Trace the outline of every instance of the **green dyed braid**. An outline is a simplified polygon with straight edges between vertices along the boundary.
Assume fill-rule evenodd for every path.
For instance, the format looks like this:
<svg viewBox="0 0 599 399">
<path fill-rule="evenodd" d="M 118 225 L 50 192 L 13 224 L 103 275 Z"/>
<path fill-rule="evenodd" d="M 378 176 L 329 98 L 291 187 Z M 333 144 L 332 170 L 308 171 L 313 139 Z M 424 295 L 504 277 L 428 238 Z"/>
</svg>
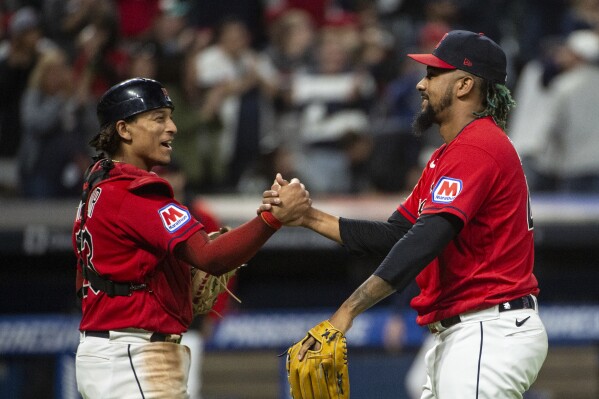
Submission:
<svg viewBox="0 0 599 399">
<path fill-rule="evenodd" d="M 498 125 L 504 130 L 506 130 L 507 120 L 510 109 L 514 107 L 516 104 L 512 97 L 509 89 L 505 85 L 496 83 L 494 84 L 484 81 L 486 88 L 486 99 L 485 103 L 486 107 L 482 112 L 474 112 L 475 116 L 480 117 L 491 116 Z"/>
</svg>

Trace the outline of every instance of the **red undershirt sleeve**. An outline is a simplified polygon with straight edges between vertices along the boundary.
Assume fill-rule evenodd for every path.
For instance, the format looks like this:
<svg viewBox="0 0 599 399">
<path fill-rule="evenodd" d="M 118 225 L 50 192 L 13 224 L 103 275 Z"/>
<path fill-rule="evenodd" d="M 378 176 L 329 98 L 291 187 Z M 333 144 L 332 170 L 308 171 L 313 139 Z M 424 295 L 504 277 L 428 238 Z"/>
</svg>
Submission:
<svg viewBox="0 0 599 399">
<path fill-rule="evenodd" d="M 277 230 L 268 226 L 259 216 L 242 225 L 212 240 L 208 238 L 207 234 L 202 230 L 194 234 L 187 240 L 176 246 L 175 256 L 197 268 L 214 275 L 220 275 L 234 269 L 250 260 L 265 243 Z"/>
</svg>

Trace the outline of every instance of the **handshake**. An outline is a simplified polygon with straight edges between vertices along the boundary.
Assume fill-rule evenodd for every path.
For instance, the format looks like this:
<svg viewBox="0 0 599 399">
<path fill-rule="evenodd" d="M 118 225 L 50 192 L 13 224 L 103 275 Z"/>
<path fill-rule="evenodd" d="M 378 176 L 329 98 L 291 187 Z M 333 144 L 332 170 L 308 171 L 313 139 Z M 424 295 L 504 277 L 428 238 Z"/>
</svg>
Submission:
<svg viewBox="0 0 599 399">
<path fill-rule="evenodd" d="M 285 180 L 279 172 L 275 178 L 270 190 L 264 191 L 263 196 L 262 203 L 256 212 L 259 214 L 266 211 L 271 212 L 276 219 L 282 224 L 286 226 L 300 226 L 304 225 L 306 216 L 311 209 L 312 201 L 309 195 L 309 191 L 305 187 L 296 177 L 289 181 Z"/>
<path fill-rule="evenodd" d="M 346 339 L 344 334 L 351 326 L 353 318 L 343 311 L 339 311 L 328 320 L 324 321 L 309 331 L 305 338 L 294 344 L 288 349 L 286 367 L 291 396 L 295 399 L 349 399 L 349 380 Z M 301 182 L 295 178 L 290 181 L 284 180 L 281 174 L 277 174 L 270 190 L 264 191 L 262 204 L 258 209 L 258 213 L 269 212 L 283 225 L 305 227 L 341 244 L 342 242 L 339 227 L 339 218 L 313 208 L 309 193 Z"/>
</svg>

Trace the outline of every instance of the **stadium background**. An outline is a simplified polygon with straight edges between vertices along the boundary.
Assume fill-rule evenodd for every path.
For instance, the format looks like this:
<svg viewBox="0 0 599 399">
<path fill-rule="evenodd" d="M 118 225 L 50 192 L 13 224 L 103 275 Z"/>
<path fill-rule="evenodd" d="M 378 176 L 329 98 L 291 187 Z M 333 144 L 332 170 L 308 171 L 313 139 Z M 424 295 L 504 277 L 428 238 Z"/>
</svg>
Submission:
<svg viewBox="0 0 599 399">
<path fill-rule="evenodd" d="M 239 275 L 236 293 L 243 302 L 226 313 L 207 343 L 202 374 L 205 399 L 285 399 L 287 394 L 282 358 L 277 355 L 315 323 L 330 314 L 377 265 L 378 259 L 350 258 L 343 249 L 308 231 L 285 228 L 275 235 Z M 12 165 L 1 158 L 0 168 L 0 398 L 15 399 L 51 398 L 78 399 L 73 377 L 79 312 L 74 292 L 74 263 L 70 231 L 78 200 L 74 194 L 62 199 L 25 199 L 3 185 Z M 599 395 L 599 195 L 532 193 L 532 204 L 535 223 L 536 255 L 535 271 L 541 286 L 541 316 L 546 323 L 550 339 L 549 356 L 540 376 L 526 399 L 596 399 Z M 408 399 L 403 379 L 427 332 L 415 324 L 405 296 L 395 295 L 359 317 L 349 336 L 352 397 L 386 399 Z M 510 87 L 514 87 L 518 70 L 540 53 L 540 34 L 558 34 L 558 19 L 570 14 L 575 4 L 590 3 L 598 11 L 597 2 L 560 0 L 495 0 L 484 2 L 468 0 L 376 1 L 388 21 L 403 21 L 399 28 L 403 33 L 409 27 L 401 17 L 413 13 L 415 19 L 423 17 L 421 4 L 460 5 L 463 27 L 493 35 L 498 33 L 487 26 L 507 32 L 504 42 L 511 55 Z M 405 189 L 379 195 L 372 192 L 337 195 L 314 194 L 315 204 L 338 215 L 385 220 L 406 194 Z M 189 199 L 192 204 L 197 199 L 225 225 L 235 226 L 254 216 L 260 196 L 208 191 L 200 185 Z M 254 19 L 260 12 L 273 11 L 282 0 L 195 0 L 188 2 L 198 6 L 194 25 L 213 23 L 209 16 L 234 10 Z M 60 4 L 77 5 L 94 1 L 2 0 L 0 6 L 2 27 L 8 24 L 8 13 L 26 5 L 38 8 Z M 397 315 L 405 322 L 406 334 L 402 349 L 391 349 L 385 341 L 385 332 L 389 322 Z M 137 3 L 181 5 L 182 1 L 113 0 L 120 5 Z M 254 24 L 249 26 L 256 38 L 265 41 L 267 33 L 264 25 Z M 346 10 L 367 2 L 347 0 L 329 1 Z M 6 32 L 1 32 L 0 55 L 6 48 Z M 295 0 L 291 3 L 320 4 L 328 1 Z M 3 93 L 2 106 L 11 103 L 11 93 Z M 347 23 L 341 18 L 334 23 Z"/>
</svg>

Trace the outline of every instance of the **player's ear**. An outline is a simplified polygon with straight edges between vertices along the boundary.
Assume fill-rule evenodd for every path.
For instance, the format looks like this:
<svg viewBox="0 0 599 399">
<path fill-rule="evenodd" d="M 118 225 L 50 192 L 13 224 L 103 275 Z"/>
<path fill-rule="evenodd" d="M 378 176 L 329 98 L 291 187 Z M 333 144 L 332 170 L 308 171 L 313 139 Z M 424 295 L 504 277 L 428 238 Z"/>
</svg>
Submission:
<svg viewBox="0 0 599 399">
<path fill-rule="evenodd" d="M 462 97 L 471 93 L 474 89 L 476 84 L 473 75 L 466 74 L 457 80 L 456 84 L 457 88 L 457 94 L 456 92 L 457 97 Z"/>
<path fill-rule="evenodd" d="M 124 140 L 131 140 L 131 135 L 128 129 L 128 125 L 124 120 L 120 120 L 118 121 L 117 121 L 115 126 L 116 130 L 120 137 Z"/>
</svg>

